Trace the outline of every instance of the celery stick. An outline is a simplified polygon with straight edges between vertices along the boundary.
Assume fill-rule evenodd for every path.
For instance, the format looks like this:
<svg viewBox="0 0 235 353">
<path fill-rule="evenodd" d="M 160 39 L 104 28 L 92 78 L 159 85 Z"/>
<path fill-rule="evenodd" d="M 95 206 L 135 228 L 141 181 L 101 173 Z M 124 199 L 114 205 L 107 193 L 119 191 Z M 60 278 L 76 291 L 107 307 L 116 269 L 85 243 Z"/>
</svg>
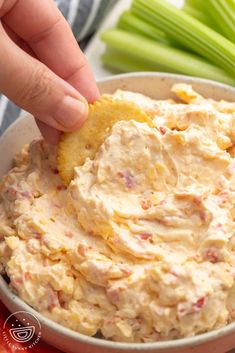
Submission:
<svg viewBox="0 0 235 353">
<path fill-rule="evenodd" d="M 188 14 L 192 16 L 201 22 L 214 29 L 216 29 L 216 26 L 211 19 L 206 13 L 206 12 L 192 6 L 187 3 L 186 2 L 182 9 Z"/>
<path fill-rule="evenodd" d="M 161 65 L 165 71 L 174 72 L 216 80 L 228 84 L 235 85 L 235 80 L 233 79 L 221 69 L 207 62 L 203 59 L 187 52 L 155 42 L 144 37 L 133 33 L 130 33 L 117 29 L 105 31 L 101 36 L 101 39 L 112 49 L 117 50 L 121 53 L 127 56 L 129 55 L 146 64 L 146 70 L 148 70 L 149 63 L 151 63 L 151 68 L 158 70 Z M 113 67 L 115 64 L 115 57 L 113 57 Z"/>
<path fill-rule="evenodd" d="M 136 58 L 135 55 L 126 54 L 121 51 L 116 50 L 112 49 L 108 46 L 105 52 L 101 57 L 101 59 L 104 65 L 118 72 L 131 72 L 144 71 L 165 72 L 167 71 L 173 73 L 179 73 L 174 67 L 170 68 L 167 66 L 158 62 L 153 62 L 146 59 Z"/>
<path fill-rule="evenodd" d="M 111 68 L 113 68 L 122 72 L 145 71 L 157 71 L 164 72 L 169 71 L 169 66 L 164 63 L 141 58 L 138 57 L 134 54 L 126 53 L 121 50 L 114 49 L 109 46 L 108 45 L 105 52 L 101 57 L 104 64 L 105 64 Z M 169 72 L 175 73 L 179 73 L 174 66 Z"/>
<path fill-rule="evenodd" d="M 163 31 L 159 30 L 154 26 L 144 21 L 138 17 L 134 15 L 131 11 L 124 11 L 120 17 L 118 22 L 117 27 L 128 32 L 130 32 L 146 36 L 147 38 L 152 39 L 164 44 L 169 45 L 180 48 L 184 47 L 178 43 L 174 41 L 169 39 Z"/>
<path fill-rule="evenodd" d="M 218 26 L 223 34 L 233 42 L 235 42 L 235 16 L 234 7 L 231 1 L 227 0 L 207 0 L 204 5 L 207 11 Z"/>
<path fill-rule="evenodd" d="M 210 11 L 210 7 L 206 6 L 207 5 L 206 1 L 190 0 L 186 0 L 184 5 L 182 8 L 185 12 L 192 16 L 201 22 L 205 24 L 219 33 L 223 35 L 225 35 L 224 34 L 220 27 L 211 15 Z M 233 0 L 226 0 L 230 2 L 235 1 Z"/>
<path fill-rule="evenodd" d="M 190 6 L 196 9 L 201 10 L 205 7 L 204 6 L 205 0 L 185 0 L 185 4 Z"/>
<path fill-rule="evenodd" d="M 159 30 L 155 27 L 142 20 L 133 14 L 129 11 L 125 11 L 120 17 L 118 22 L 117 27 L 123 30 L 129 31 L 135 33 L 143 35 L 151 39 L 158 41 L 162 43 L 169 44 L 170 42 L 167 38 L 163 31 Z"/>
<path fill-rule="evenodd" d="M 156 65 L 151 63 L 151 62 L 148 63 L 143 60 L 136 59 L 136 57 L 134 56 L 126 55 L 118 51 L 112 50 L 108 48 L 104 54 L 102 55 L 101 59 L 104 65 L 118 72 L 127 72 L 148 71 L 156 71 Z M 160 66 L 159 65 L 158 71 L 164 71 L 164 69 Z"/>
<path fill-rule="evenodd" d="M 218 33 L 187 14 L 183 11 L 175 7 L 163 0 L 134 0 L 132 6 L 132 11 L 138 16 L 147 22 L 152 24 L 166 33 L 169 37 L 173 39 L 202 56 L 206 58 L 225 70 L 231 73 L 234 78 L 235 76 L 235 45 Z"/>
<path fill-rule="evenodd" d="M 227 0 L 229 4 L 233 10 L 234 12 L 235 10 L 235 0 Z"/>
</svg>

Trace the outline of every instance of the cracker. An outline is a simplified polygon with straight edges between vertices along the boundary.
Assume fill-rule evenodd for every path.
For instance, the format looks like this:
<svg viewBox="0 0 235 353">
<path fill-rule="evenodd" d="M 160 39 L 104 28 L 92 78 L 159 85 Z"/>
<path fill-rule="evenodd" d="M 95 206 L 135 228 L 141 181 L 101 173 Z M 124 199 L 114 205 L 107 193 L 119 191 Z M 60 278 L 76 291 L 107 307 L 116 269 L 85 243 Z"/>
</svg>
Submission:
<svg viewBox="0 0 235 353">
<path fill-rule="evenodd" d="M 111 98 L 103 97 L 101 100 L 89 105 L 89 114 L 87 119 L 79 130 L 72 132 L 63 134 L 59 143 L 58 150 L 58 167 L 59 173 L 64 183 L 68 185 L 73 177 L 74 167 L 83 165 L 87 158 L 94 159 L 95 156 L 100 146 L 104 141 L 106 137 L 110 134 L 112 127 L 116 122 L 124 120 L 126 121 L 133 120 L 144 123 L 147 123 L 150 127 L 154 127 L 152 120 L 136 105 L 134 103 L 120 100 L 114 100 Z"/>
</svg>

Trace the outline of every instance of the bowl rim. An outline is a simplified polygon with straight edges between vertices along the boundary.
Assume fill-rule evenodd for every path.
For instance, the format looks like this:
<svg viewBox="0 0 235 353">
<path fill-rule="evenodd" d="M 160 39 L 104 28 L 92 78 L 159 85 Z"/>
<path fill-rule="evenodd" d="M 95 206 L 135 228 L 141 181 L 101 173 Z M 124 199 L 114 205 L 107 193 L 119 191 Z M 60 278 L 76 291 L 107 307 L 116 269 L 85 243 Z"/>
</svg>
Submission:
<svg viewBox="0 0 235 353">
<path fill-rule="evenodd" d="M 138 351 L 143 352 L 154 349 L 156 350 L 173 349 L 182 348 L 186 346 L 195 346 L 218 339 L 235 332 L 235 322 L 230 323 L 218 329 L 196 335 L 191 337 L 179 338 L 179 339 L 156 342 L 138 343 L 119 342 L 87 336 L 59 324 L 43 315 L 31 307 L 13 292 L 9 287 L 2 275 L 0 275 L 0 298 L 5 305 L 9 308 L 11 304 L 5 304 L 7 300 L 22 310 L 31 313 L 37 317 L 41 323 L 50 329 L 55 331 L 59 334 L 70 338 L 74 341 L 77 341 L 97 347 L 109 349 L 118 349 L 121 351 L 129 350 L 130 351 Z M 137 72 L 133 73 L 129 73 L 109 76 L 97 81 L 98 85 L 101 84 L 121 79 L 128 79 L 142 77 L 157 77 L 162 79 L 166 79 L 170 78 L 177 81 L 181 80 L 187 83 L 198 83 L 208 85 L 213 85 L 217 88 L 223 89 L 225 92 L 229 92 L 235 95 L 235 88 L 222 83 L 206 79 L 189 76 L 168 73 L 146 72 Z M 13 123 L 12 123 L 0 137 L 0 143 L 14 126 L 20 123 L 21 119 L 25 119 L 25 115 L 23 115 Z"/>
</svg>

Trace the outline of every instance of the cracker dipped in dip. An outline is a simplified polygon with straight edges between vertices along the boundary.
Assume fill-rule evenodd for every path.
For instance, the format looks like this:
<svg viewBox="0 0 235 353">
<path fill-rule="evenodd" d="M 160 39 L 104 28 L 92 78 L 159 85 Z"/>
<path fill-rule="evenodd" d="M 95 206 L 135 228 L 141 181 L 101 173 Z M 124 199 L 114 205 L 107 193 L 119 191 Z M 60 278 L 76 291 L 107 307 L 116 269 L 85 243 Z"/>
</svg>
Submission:
<svg viewBox="0 0 235 353">
<path fill-rule="evenodd" d="M 45 316 L 71 329 L 90 336 L 100 334 L 106 339 L 128 342 L 150 342 L 191 336 L 221 327 L 235 320 L 235 104 L 222 101 L 218 102 L 202 97 L 186 84 L 177 84 L 172 88 L 182 103 L 171 100 L 156 101 L 137 93 L 118 91 L 112 96 L 113 100 L 132 101 L 153 120 L 153 128 L 144 122 L 133 120 L 115 122 L 93 158 L 86 158 L 84 164 L 74 167 L 72 181 L 66 187 L 60 177 L 57 167 L 57 149 L 40 140 L 34 141 L 16 156 L 15 166 L 3 179 L 0 185 L 0 264 L 2 273 L 9 277 L 11 287 L 23 300 Z"/>
</svg>

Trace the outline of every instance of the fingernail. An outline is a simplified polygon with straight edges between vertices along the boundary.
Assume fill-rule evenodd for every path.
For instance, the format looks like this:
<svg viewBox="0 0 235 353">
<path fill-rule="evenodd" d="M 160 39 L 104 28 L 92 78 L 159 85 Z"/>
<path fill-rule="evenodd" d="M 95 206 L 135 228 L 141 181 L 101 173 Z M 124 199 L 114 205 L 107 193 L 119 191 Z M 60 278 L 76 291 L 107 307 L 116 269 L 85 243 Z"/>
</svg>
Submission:
<svg viewBox="0 0 235 353">
<path fill-rule="evenodd" d="M 79 100 L 75 98 L 69 96 L 65 96 L 62 101 L 61 101 L 57 110 L 54 116 L 57 122 L 66 128 L 71 128 L 77 126 L 80 120 L 82 122 L 87 114 L 87 107 L 86 103 Z"/>
</svg>

